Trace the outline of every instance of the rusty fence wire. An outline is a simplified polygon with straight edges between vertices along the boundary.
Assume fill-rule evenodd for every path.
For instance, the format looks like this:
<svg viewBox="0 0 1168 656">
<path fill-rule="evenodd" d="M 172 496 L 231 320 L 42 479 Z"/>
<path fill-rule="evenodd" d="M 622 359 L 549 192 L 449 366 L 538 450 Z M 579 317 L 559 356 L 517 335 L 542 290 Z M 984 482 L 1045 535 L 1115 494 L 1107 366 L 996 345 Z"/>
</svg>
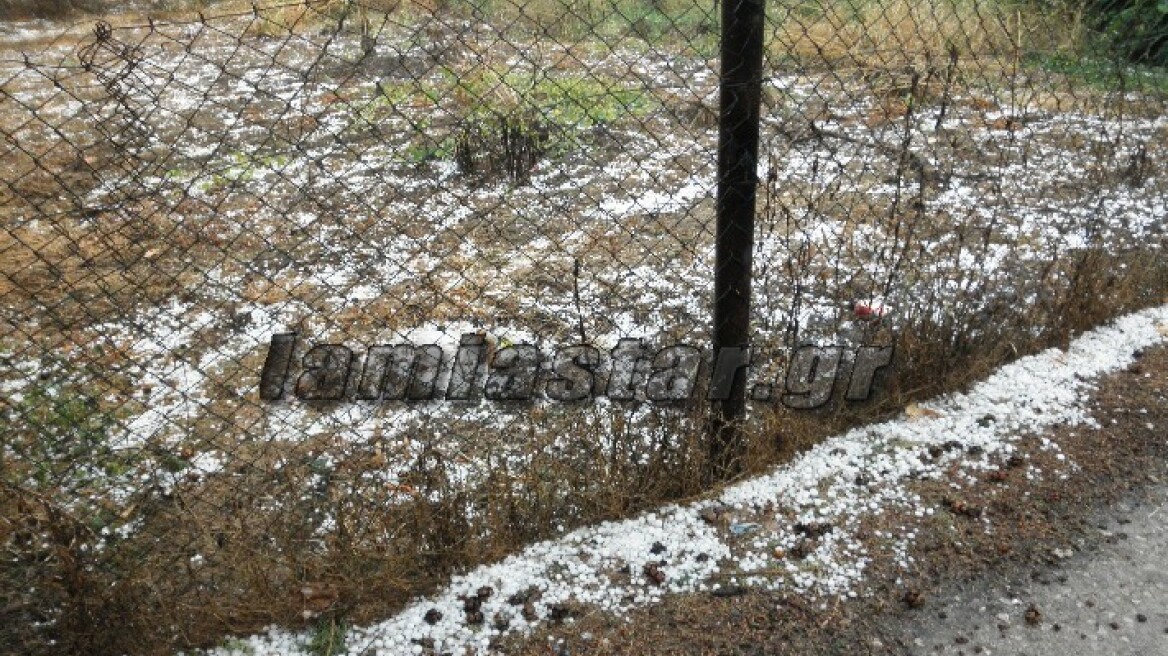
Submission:
<svg viewBox="0 0 1168 656">
<path fill-rule="evenodd" d="M 221 644 L 226 636 L 341 617 L 352 623 L 382 618 L 460 570 L 583 523 L 616 517 L 702 491 L 713 296 L 720 65 L 719 4 L 689 0 L 319 0 L 267 4 L 199 3 L 58 24 L 6 22 L 0 52 L 0 588 L 0 653 L 156 653 Z M 1120 311 L 1164 299 L 1168 277 L 1160 256 L 1168 214 L 1166 22 L 1155 3 L 968 0 L 767 2 L 754 237 L 747 468 L 774 461 L 777 439 L 885 413 L 917 395 L 954 388 L 1005 359 L 1061 340 Z M 892 347 L 893 358 L 862 394 L 851 394 L 861 347 Z M 814 344 L 814 363 L 796 354 Z"/>
</svg>

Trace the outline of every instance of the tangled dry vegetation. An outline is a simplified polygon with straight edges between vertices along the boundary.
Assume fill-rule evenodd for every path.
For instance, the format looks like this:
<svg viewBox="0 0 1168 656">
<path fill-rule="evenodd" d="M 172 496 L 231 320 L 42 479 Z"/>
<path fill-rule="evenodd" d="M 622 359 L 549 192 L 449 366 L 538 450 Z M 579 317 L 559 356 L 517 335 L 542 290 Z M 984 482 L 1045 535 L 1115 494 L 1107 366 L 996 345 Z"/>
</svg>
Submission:
<svg viewBox="0 0 1168 656">
<path fill-rule="evenodd" d="M 0 611 L 0 636 L 17 653 L 152 653 L 210 644 L 272 624 L 336 626 L 381 618 L 469 565 L 490 561 L 567 528 L 703 493 L 703 409 L 607 403 L 514 405 L 259 403 L 255 390 L 270 334 L 294 328 L 312 340 L 367 344 L 433 339 L 447 348 L 465 331 L 557 345 L 583 340 L 608 348 L 620 337 L 645 336 L 654 344 L 706 341 L 713 237 L 716 18 L 686 2 L 560 3 L 331 3 L 207 6 L 201 19 L 181 10 L 111 20 L 110 30 L 38 39 L 34 58 L 5 53 L 0 128 L 5 135 L 0 233 L 4 426 L 0 445 L 0 583 L 13 594 Z M 763 131 L 766 159 L 755 250 L 757 346 L 771 356 L 759 375 L 782 371 L 786 349 L 806 342 L 895 344 L 897 356 L 871 401 L 797 413 L 778 404 L 754 406 L 743 470 L 753 474 L 846 427 L 888 415 L 912 400 L 961 387 L 1007 360 L 1068 338 L 1103 319 L 1165 299 L 1165 83 L 1161 73 L 1064 59 L 1083 45 L 1071 22 L 987 3 L 867 3 L 859 13 L 780 5 L 772 19 Z M 877 297 L 894 309 L 883 322 L 856 322 L 852 302 Z"/>
</svg>

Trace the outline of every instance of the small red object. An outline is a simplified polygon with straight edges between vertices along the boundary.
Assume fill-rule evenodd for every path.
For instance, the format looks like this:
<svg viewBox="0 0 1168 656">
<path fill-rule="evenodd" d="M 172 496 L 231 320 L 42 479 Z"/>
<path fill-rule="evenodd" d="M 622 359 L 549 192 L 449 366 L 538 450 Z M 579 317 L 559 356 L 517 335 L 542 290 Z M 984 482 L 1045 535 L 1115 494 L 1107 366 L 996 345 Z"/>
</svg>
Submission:
<svg viewBox="0 0 1168 656">
<path fill-rule="evenodd" d="M 858 301 L 853 304 L 853 312 L 858 319 L 865 321 L 877 321 L 886 315 L 888 311 L 887 306 L 878 302 Z"/>
</svg>

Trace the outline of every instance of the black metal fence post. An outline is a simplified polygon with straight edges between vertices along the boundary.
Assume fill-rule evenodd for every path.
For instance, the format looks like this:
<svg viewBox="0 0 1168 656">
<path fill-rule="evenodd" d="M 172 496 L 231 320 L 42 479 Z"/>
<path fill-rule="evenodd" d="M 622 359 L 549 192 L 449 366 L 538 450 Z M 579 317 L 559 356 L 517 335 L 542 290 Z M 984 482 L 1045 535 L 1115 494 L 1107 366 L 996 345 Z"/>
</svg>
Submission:
<svg viewBox="0 0 1168 656">
<path fill-rule="evenodd" d="M 751 277 L 756 191 L 765 10 L 765 0 L 722 0 L 722 21 L 716 248 L 713 341 L 715 362 L 724 361 L 728 349 L 749 349 Z M 710 429 L 710 475 L 716 479 L 732 475 L 740 469 L 741 422 L 745 414 L 746 370 L 741 367 L 734 367 L 728 372 L 732 377 L 728 394 L 712 395 L 712 417 Z M 749 351 L 738 351 L 734 361 Z"/>
</svg>

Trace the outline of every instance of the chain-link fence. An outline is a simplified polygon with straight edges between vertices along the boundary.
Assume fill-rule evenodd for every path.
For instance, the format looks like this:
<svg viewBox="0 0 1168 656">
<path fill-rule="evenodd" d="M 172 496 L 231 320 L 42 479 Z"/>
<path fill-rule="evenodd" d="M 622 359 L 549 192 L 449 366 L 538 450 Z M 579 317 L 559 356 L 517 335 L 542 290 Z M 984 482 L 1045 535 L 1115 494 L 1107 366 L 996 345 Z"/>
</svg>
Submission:
<svg viewBox="0 0 1168 656">
<path fill-rule="evenodd" d="M 210 644 L 269 625 L 380 619 L 466 565 L 488 561 L 572 525 L 619 516 L 702 491 L 713 296 L 719 107 L 719 6 L 690 0 L 325 0 L 264 5 L 228 2 L 117 16 L 65 26 L 8 22 L 0 60 L 2 330 L 0 334 L 0 650 L 15 653 L 150 653 Z M 1163 299 L 1168 279 L 1159 256 L 1167 216 L 1165 22 L 1156 5 L 975 0 L 770 2 L 766 11 L 750 336 L 753 353 L 747 471 L 824 432 L 963 382 L 1005 358 L 1057 341 L 1120 310 Z M 895 356 L 869 388 L 855 385 L 862 347 L 895 346 Z"/>
</svg>

